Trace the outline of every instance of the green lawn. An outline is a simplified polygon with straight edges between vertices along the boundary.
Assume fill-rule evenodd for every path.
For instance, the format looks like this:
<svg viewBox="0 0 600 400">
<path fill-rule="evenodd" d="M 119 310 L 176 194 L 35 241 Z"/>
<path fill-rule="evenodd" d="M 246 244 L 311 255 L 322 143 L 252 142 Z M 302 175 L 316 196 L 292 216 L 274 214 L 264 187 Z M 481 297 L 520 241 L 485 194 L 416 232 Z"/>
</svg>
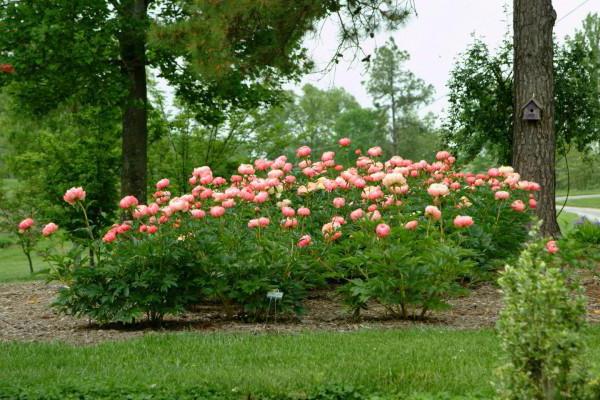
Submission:
<svg viewBox="0 0 600 400">
<path fill-rule="evenodd" d="M 0 248 L 0 282 L 17 281 L 36 279 L 40 279 L 39 275 L 30 275 L 28 262 L 26 257 L 17 243 L 4 248 Z M 47 268 L 42 259 L 34 252 L 32 255 L 33 265 L 36 272 Z M 9 240 L 10 236 L 5 233 L 0 233 L 0 240 L 4 241 Z"/>
<path fill-rule="evenodd" d="M 588 189 L 571 189 L 569 192 L 569 196 L 581 195 L 594 194 L 599 194 L 600 192 L 600 188 L 596 188 L 594 189 L 590 188 Z M 556 196 L 565 196 L 567 195 L 567 191 L 565 190 L 557 190 L 556 192 Z"/>
<path fill-rule="evenodd" d="M 567 204 L 569 206 L 577 207 L 592 208 L 600 208 L 600 197 L 598 198 L 594 198 L 574 199 L 570 199 Z"/>
<path fill-rule="evenodd" d="M 309 332 L 297 334 L 239 334 L 209 333 L 152 334 L 131 341 L 111 342 L 85 347 L 79 347 L 63 344 L 19 343 L 9 342 L 0 344 L 0 364 L 11 368 L 0 368 L 0 382 L 9 387 L 20 387 L 42 391 L 59 388 L 86 390 L 91 388 L 140 390 L 206 387 L 227 393 L 253 394 L 311 393 L 327 385 L 348 384 L 363 388 L 369 392 L 406 394 L 411 392 L 463 394 L 492 394 L 493 370 L 500 364 L 498 340 L 491 330 L 465 331 L 431 328 L 413 328 L 402 330 L 366 330 L 355 332 Z M 600 366 L 600 327 L 593 327 L 587 337 L 586 357 L 593 365 L 593 372 L 597 373 Z"/>
<path fill-rule="evenodd" d="M 579 219 L 579 216 L 576 214 L 563 211 L 558 217 L 558 222 L 562 233 L 564 234 L 571 230 L 574 226 L 573 223 Z M 556 208 L 560 209 L 560 207 Z"/>
</svg>

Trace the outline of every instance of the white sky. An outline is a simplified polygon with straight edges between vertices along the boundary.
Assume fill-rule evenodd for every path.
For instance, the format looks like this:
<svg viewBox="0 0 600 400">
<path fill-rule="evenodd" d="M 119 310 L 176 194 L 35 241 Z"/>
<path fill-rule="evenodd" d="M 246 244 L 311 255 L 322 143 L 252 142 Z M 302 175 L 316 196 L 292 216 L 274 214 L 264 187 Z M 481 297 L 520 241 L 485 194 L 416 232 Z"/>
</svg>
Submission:
<svg viewBox="0 0 600 400">
<path fill-rule="evenodd" d="M 411 58 L 405 65 L 418 76 L 435 87 L 435 102 L 422 110 L 442 114 L 447 104 L 446 97 L 446 83 L 457 55 L 465 50 L 468 44 L 472 42 L 472 35 L 483 38 L 491 49 L 497 47 L 512 24 L 512 14 L 504 13 L 505 8 L 511 13 L 513 0 L 415 0 L 417 15 L 412 17 L 405 26 L 392 34 L 398 46 L 410 53 Z M 352 53 L 348 53 L 335 69 L 327 73 L 317 72 L 306 76 L 300 84 L 288 86 L 296 91 L 305 83 L 310 83 L 323 89 L 340 86 L 356 97 L 363 106 L 372 106 L 371 100 L 361 82 L 367 78 L 360 58 L 351 63 Z M 580 27 L 583 19 L 590 12 L 600 13 L 600 0 L 554 0 L 553 5 L 557 13 L 557 21 L 554 32 L 559 41 L 567 35 L 572 35 L 575 30 Z M 316 70 L 323 69 L 334 53 L 337 42 L 337 31 L 334 23 L 326 22 L 315 37 L 307 38 L 306 45 L 316 63 Z M 385 32 L 364 43 L 365 53 L 372 53 L 374 48 L 384 44 L 390 34 Z"/>
</svg>

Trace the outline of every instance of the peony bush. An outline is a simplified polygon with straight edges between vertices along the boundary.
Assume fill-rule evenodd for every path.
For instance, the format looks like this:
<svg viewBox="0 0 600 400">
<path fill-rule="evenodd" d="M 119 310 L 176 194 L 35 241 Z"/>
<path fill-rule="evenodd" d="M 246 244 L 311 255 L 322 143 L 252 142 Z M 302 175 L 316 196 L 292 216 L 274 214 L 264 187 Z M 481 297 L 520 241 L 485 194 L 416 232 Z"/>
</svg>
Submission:
<svg viewBox="0 0 600 400">
<path fill-rule="evenodd" d="M 130 195 L 119 201 L 123 220 L 105 229 L 101 240 L 90 235 L 89 245 L 95 261 L 91 266 L 55 270 L 54 278 L 67 283 L 57 299 L 57 307 L 66 313 L 88 316 L 101 322 L 116 321 L 130 322 L 143 317 L 157 321 L 190 305 L 202 302 L 213 302 L 225 305 L 235 314 L 250 318 L 264 317 L 269 307 L 268 291 L 282 291 L 281 311 L 300 313 L 307 291 L 319 287 L 336 286 L 356 317 L 372 301 L 382 303 L 389 311 L 402 317 L 425 317 L 428 311 L 446 307 L 445 299 L 464 292 L 465 283 L 502 264 L 508 258 L 518 255 L 532 220 L 537 184 L 525 181 L 510 167 L 493 168 L 483 175 L 456 171 L 454 156 L 441 150 L 432 162 L 407 160 L 399 156 L 383 159 L 381 147 L 369 148 L 365 155 L 344 137 L 337 152 L 327 151 L 316 158 L 307 145 L 298 149 L 294 161 L 281 156 L 273 160 L 257 159 L 251 164 L 241 164 L 235 174 L 226 178 L 213 175 L 211 167 L 205 166 L 194 169 L 189 179 L 190 191 L 176 195 L 169 191 L 170 183 L 166 178 L 158 181 L 151 201 L 145 204 Z M 73 187 L 65 195 L 64 201 L 85 212 L 85 190 Z M 351 165 L 340 165 L 335 159 L 353 160 Z"/>
</svg>

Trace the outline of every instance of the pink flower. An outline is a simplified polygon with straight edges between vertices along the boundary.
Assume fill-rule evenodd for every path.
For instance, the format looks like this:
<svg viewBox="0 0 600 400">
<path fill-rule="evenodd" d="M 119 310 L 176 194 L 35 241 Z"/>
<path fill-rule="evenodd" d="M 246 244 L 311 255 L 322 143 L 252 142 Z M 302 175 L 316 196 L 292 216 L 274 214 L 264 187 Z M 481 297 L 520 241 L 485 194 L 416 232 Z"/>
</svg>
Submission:
<svg viewBox="0 0 600 400">
<path fill-rule="evenodd" d="M 427 190 L 428 194 L 433 197 L 445 196 L 449 193 L 449 189 L 445 184 L 433 183 L 435 184 L 431 184 Z"/>
<path fill-rule="evenodd" d="M 58 230 L 58 225 L 52 222 L 50 222 L 43 227 L 42 231 L 42 235 L 45 236 L 49 236 Z"/>
<path fill-rule="evenodd" d="M 308 157 L 311 153 L 311 148 L 307 146 L 302 146 L 296 150 L 296 156 L 299 158 Z"/>
<path fill-rule="evenodd" d="M 529 203 L 529 207 L 532 209 L 536 209 L 537 207 L 537 202 L 535 198 L 530 198 L 528 202 Z"/>
<path fill-rule="evenodd" d="M 258 220 L 259 225 L 260 227 L 264 227 L 268 226 L 270 222 L 269 218 L 264 217 L 260 217 Z"/>
<path fill-rule="evenodd" d="M 431 205 L 430 205 L 425 208 L 425 215 L 431 217 L 435 220 L 439 220 L 440 219 L 442 214 L 438 207 Z"/>
<path fill-rule="evenodd" d="M 516 201 L 512 202 L 511 207 L 514 211 L 518 212 L 522 212 L 524 211 L 526 207 L 523 201 L 519 200 L 514 200 Z"/>
<path fill-rule="evenodd" d="M 333 206 L 336 208 L 340 208 L 344 207 L 345 203 L 345 199 L 341 197 L 337 197 L 333 199 Z"/>
<path fill-rule="evenodd" d="M 158 228 L 158 227 L 154 225 L 151 225 L 147 227 L 147 233 L 149 234 L 153 234 L 157 232 Z"/>
<path fill-rule="evenodd" d="M 128 209 L 137 206 L 139 202 L 138 203 L 137 197 L 129 195 L 131 196 L 126 196 L 122 199 L 121 200 L 119 204 L 120 208 L 124 209 Z"/>
<path fill-rule="evenodd" d="M 83 189 L 82 187 L 74 187 L 66 191 L 63 197 L 64 201 L 65 201 L 71 205 L 73 205 L 77 202 L 80 201 L 84 201 L 86 197 L 86 193 Z"/>
<path fill-rule="evenodd" d="M 295 211 L 293 208 L 286 206 L 284 207 L 282 207 L 281 211 L 284 216 L 289 218 L 295 216 Z"/>
<path fill-rule="evenodd" d="M 310 216 L 311 212 L 310 209 L 305 207 L 302 207 L 298 209 L 297 212 L 299 216 L 306 217 Z"/>
<path fill-rule="evenodd" d="M 221 206 L 214 206 L 210 208 L 210 213 L 212 217 L 218 218 L 224 215 L 225 213 L 225 208 Z"/>
<path fill-rule="evenodd" d="M 328 152 L 324 152 L 321 157 L 321 161 L 325 162 L 333 160 L 335 156 L 335 152 L 331 151 L 326 151 Z"/>
<path fill-rule="evenodd" d="M 281 224 L 284 228 L 289 229 L 295 228 L 297 226 L 298 222 L 296 218 L 286 218 Z"/>
<path fill-rule="evenodd" d="M 505 191 L 497 191 L 494 196 L 496 200 L 505 200 L 509 198 L 510 196 L 509 192 Z"/>
<path fill-rule="evenodd" d="M 440 151 L 436 153 L 436 160 L 441 161 L 448 159 L 451 156 L 449 152 L 447 151 Z"/>
<path fill-rule="evenodd" d="M 383 151 L 381 147 L 377 146 L 375 147 L 370 148 L 367 150 L 367 154 L 372 157 L 378 157 L 382 155 Z"/>
<path fill-rule="evenodd" d="M 221 203 L 222 207 L 227 208 L 233 208 L 235 205 L 235 200 L 233 199 L 227 199 Z"/>
<path fill-rule="evenodd" d="M 500 171 L 496 168 L 492 168 L 488 170 L 488 176 L 492 177 L 496 177 L 500 176 Z"/>
<path fill-rule="evenodd" d="M 303 235 L 299 240 L 297 244 L 297 246 L 301 248 L 306 247 L 310 245 L 312 241 L 312 239 L 310 235 Z"/>
<path fill-rule="evenodd" d="M 24 231 L 25 231 L 31 228 L 34 224 L 34 220 L 31 218 L 26 218 L 20 222 L 18 226 L 19 230 Z"/>
<path fill-rule="evenodd" d="M 111 230 L 110 230 L 103 236 L 102 241 L 105 243 L 111 243 L 116 240 L 116 235 L 115 231 Z"/>
<path fill-rule="evenodd" d="M 410 230 L 414 230 L 416 229 L 418 225 L 418 221 L 416 220 L 411 220 L 404 225 L 405 229 Z"/>
<path fill-rule="evenodd" d="M 264 191 L 258 192 L 255 196 L 253 201 L 256 203 L 263 203 L 268 200 L 268 193 Z"/>
<path fill-rule="evenodd" d="M 363 217 L 364 215 L 364 211 L 361 209 L 356 209 L 350 213 L 350 217 L 352 221 L 355 221 Z"/>
<path fill-rule="evenodd" d="M 371 221 L 377 221 L 381 219 L 381 213 L 377 210 L 374 211 L 369 213 L 368 212 L 368 216 Z"/>
<path fill-rule="evenodd" d="M 259 227 L 259 223 L 258 219 L 250 219 L 247 225 L 250 229 Z"/>
<path fill-rule="evenodd" d="M 200 219 L 204 218 L 206 214 L 205 211 L 204 211 L 200 209 L 192 209 L 190 213 L 193 219 Z"/>
<path fill-rule="evenodd" d="M 345 147 L 349 146 L 351 144 L 351 140 L 349 138 L 345 137 L 343 138 L 341 138 L 338 142 L 340 146 Z"/>
<path fill-rule="evenodd" d="M 464 216 L 458 215 L 460 216 L 456 216 L 453 222 L 455 227 L 459 228 L 463 228 L 471 226 L 474 222 L 472 217 L 468 216 Z"/>
<path fill-rule="evenodd" d="M 240 173 L 242 175 L 254 175 L 255 171 L 252 165 L 248 164 L 241 164 L 238 168 L 238 173 Z"/>
<path fill-rule="evenodd" d="M 555 240 L 551 240 L 547 242 L 545 246 L 546 249 L 549 253 L 554 254 L 558 252 L 559 250 L 559 248 Z"/>
<path fill-rule="evenodd" d="M 169 179 L 165 178 L 163 178 L 156 183 L 156 189 L 158 190 L 162 190 L 169 186 L 170 184 L 170 183 Z"/>
<path fill-rule="evenodd" d="M 377 225 L 376 230 L 375 230 L 378 237 L 381 238 L 387 237 L 390 233 L 390 229 L 389 225 L 382 223 Z"/>
</svg>

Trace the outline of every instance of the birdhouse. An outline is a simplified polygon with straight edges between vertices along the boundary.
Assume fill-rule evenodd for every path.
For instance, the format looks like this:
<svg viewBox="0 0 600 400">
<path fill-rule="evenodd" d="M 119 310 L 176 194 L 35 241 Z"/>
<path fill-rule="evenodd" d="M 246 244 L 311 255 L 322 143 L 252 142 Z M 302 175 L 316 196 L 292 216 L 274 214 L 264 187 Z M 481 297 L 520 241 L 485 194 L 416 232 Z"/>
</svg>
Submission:
<svg viewBox="0 0 600 400">
<path fill-rule="evenodd" d="M 534 121 L 541 120 L 542 109 L 540 105 L 537 101 L 532 98 L 522 107 L 523 117 L 522 115 L 523 120 Z"/>
</svg>

